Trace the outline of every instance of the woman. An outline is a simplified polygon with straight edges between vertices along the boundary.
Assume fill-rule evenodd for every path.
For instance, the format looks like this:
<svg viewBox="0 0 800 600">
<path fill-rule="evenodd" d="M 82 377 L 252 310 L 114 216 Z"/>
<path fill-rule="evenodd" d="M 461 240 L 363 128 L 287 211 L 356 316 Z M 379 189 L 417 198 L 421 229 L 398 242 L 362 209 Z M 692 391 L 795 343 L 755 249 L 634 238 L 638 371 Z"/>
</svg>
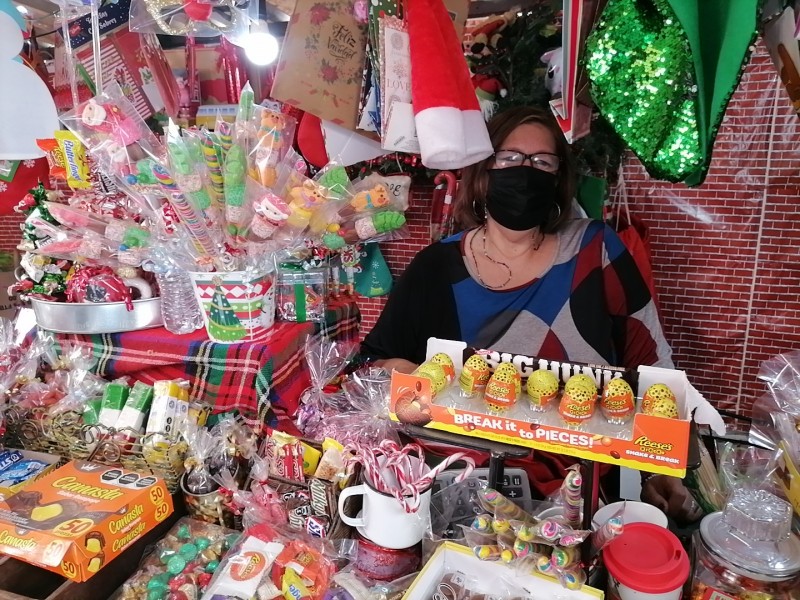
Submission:
<svg viewBox="0 0 800 600">
<path fill-rule="evenodd" d="M 572 218 L 574 174 L 568 145 L 552 116 L 532 107 L 517 107 L 499 114 L 489 123 L 489 133 L 495 152 L 490 158 L 464 169 L 455 208 L 456 219 L 467 230 L 423 250 L 415 257 L 397 283 L 375 327 L 364 340 L 363 351 L 385 367 L 409 373 L 424 360 L 428 337 L 463 340 L 467 345 L 559 360 L 633 367 L 643 364 L 672 368 L 671 351 L 664 338 L 654 301 L 636 263 L 614 231 L 602 222 Z M 684 520 L 693 516 L 685 490 L 678 479 L 660 476 L 647 479 L 642 497 Z M 555 489 L 563 477 L 563 460 L 538 452 L 533 484 L 544 494 Z"/>
<path fill-rule="evenodd" d="M 456 220 L 468 230 L 420 251 L 399 280 L 376 326 L 365 339 L 364 350 L 369 356 L 385 360 L 385 367 L 411 372 L 424 358 L 428 337 L 463 340 L 472 346 L 545 357 L 550 359 L 633 367 L 643 364 L 672 367 L 670 348 L 665 341 L 650 292 L 635 263 L 616 234 L 601 222 L 572 218 L 571 205 L 575 178 L 566 141 L 551 117 L 535 108 L 519 107 L 501 113 L 490 122 L 489 133 L 496 152 L 491 157 L 464 170 L 455 209 Z"/>
</svg>

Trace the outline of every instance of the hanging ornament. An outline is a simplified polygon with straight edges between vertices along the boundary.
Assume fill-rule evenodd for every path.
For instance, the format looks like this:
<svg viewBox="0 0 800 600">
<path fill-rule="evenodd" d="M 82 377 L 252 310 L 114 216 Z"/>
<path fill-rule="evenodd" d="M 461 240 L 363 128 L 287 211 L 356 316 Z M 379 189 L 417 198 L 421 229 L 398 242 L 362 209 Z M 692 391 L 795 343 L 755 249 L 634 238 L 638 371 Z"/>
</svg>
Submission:
<svg viewBox="0 0 800 600">
<path fill-rule="evenodd" d="M 676 0 L 610 0 L 586 45 L 586 62 L 594 100 L 601 113 L 636 154 L 652 177 L 696 185 L 702 183 L 709 167 L 714 140 L 730 97 L 737 86 L 756 34 L 756 11 L 759 0 L 711 0 L 700 3 L 687 3 Z M 715 23 L 713 28 L 701 27 L 701 23 Z"/>
<path fill-rule="evenodd" d="M 209 31 L 224 34 L 240 30 L 246 23 L 247 16 L 237 7 L 237 3 L 233 0 L 217 0 L 213 2 L 205 2 L 201 0 L 140 0 L 144 3 L 147 12 L 164 34 L 182 36 L 191 34 L 202 35 Z"/>
</svg>

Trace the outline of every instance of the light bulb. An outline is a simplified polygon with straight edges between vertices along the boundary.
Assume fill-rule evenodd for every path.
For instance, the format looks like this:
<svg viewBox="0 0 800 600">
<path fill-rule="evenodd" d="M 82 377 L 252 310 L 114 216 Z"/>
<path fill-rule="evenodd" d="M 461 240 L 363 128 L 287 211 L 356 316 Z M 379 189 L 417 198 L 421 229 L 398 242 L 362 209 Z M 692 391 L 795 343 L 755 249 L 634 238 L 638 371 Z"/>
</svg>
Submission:
<svg viewBox="0 0 800 600">
<path fill-rule="evenodd" d="M 269 65 L 277 59 L 279 52 L 279 44 L 277 39 L 270 33 L 258 27 L 253 27 L 249 33 L 244 37 L 242 45 L 244 48 L 246 57 L 254 64 L 258 66 L 262 66 Z"/>
</svg>

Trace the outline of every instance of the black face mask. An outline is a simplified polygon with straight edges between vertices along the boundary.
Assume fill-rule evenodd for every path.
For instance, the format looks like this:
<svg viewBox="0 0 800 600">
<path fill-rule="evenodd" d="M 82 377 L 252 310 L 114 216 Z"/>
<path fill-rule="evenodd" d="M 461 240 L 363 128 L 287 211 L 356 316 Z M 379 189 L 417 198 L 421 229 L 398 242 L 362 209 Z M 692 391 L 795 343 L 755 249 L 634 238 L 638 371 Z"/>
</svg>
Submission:
<svg viewBox="0 0 800 600">
<path fill-rule="evenodd" d="M 557 175 L 527 166 L 516 166 L 502 169 L 491 169 L 487 172 L 489 177 L 486 204 L 486 211 L 499 225 L 515 231 L 522 231 L 539 227 L 546 222 L 548 216 L 557 202 Z"/>
</svg>

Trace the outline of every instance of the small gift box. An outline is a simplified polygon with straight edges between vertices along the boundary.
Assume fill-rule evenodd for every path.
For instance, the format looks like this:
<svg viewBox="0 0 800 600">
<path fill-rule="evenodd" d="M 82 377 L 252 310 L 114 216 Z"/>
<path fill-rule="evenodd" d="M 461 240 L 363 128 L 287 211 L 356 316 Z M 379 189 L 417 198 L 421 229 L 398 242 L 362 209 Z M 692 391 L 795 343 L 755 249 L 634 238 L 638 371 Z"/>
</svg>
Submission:
<svg viewBox="0 0 800 600">
<path fill-rule="evenodd" d="M 287 321 L 303 322 L 312 321 L 325 321 L 326 311 L 328 273 L 326 268 L 315 268 L 305 269 L 300 265 L 289 263 L 280 264 L 278 275 L 277 307 L 280 319 Z"/>
</svg>

